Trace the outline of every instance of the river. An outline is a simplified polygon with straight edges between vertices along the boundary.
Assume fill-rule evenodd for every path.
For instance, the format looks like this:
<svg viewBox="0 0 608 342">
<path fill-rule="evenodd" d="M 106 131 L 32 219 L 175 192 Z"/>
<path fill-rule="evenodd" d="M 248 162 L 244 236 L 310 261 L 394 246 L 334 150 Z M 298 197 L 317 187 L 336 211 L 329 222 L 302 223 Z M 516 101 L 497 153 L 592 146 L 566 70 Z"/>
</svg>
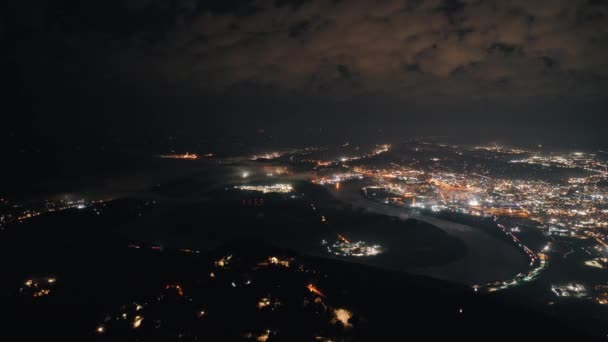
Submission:
<svg viewBox="0 0 608 342">
<path fill-rule="evenodd" d="M 515 246 L 488 234 L 481 229 L 427 215 L 411 215 L 408 210 L 385 205 L 365 198 L 359 193 L 363 184 L 358 181 L 343 183 L 340 189 L 328 187 L 332 195 L 337 199 L 354 207 L 368 210 L 375 213 L 397 217 L 404 219 L 413 218 L 434 225 L 448 234 L 463 241 L 467 249 L 467 253 L 464 257 L 446 264 L 414 269 L 404 265 L 403 271 L 419 274 L 470 285 L 487 283 L 499 280 L 508 280 L 518 273 L 527 270 L 528 260 Z"/>
</svg>

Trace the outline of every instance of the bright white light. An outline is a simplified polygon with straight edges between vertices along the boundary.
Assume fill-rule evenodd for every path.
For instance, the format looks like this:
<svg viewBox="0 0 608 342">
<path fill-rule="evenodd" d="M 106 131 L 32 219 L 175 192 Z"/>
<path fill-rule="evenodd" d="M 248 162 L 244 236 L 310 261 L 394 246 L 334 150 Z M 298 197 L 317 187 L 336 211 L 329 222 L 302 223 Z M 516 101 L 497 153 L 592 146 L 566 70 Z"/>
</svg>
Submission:
<svg viewBox="0 0 608 342">
<path fill-rule="evenodd" d="M 236 190 L 237 189 L 248 191 L 257 191 L 265 193 L 288 193 L 294 190 L 293 186 L 289 184 L 276 184 L 272 185 L 263 185 L 251 186 L 247 185 L 239 186 L 235 186 Z"/>
<path fill-rule="evenodd" d="M 350 325 L 349 320 L 352 316 L 352 312 L 348 310 L 344 309 L 335 309 L 334 311 L 335 319 L 334 317 L 335 320 L 340 322 L 345 327 L 351 327 L 351 323 Z"/>
<path fill-rule="evenodd" d="M 135 316 L 133 323 L 133 328 L 137 329 L 138 328 L 141 326 L 143 319 L 143 317 L 141 316 Z"/>
<path fill-rule="evenodd" d="M 249 176 L 249 172 L 246 171 L 242 173 L 242 178 L 247 178 Z"/>
</svg>

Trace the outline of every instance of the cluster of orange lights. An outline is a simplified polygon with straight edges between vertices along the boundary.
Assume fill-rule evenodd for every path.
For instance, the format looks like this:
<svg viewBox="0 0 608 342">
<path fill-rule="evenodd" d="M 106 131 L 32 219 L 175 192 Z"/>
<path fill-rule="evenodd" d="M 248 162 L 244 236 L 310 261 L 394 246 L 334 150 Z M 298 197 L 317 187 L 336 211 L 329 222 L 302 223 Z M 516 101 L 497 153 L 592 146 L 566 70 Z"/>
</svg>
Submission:
<svg viewBox="0 0 608 342">
<path fill-rule="evenodd" d="M 345 243 L 350 244 L 350 241 L 343 236 L 344 235 L 338 234 L 337 233 L 338 238 Z"/>
<path fill-rule="evenodd" d="M 333 163 L 330 161 L 318 161 L 316 162 L 317 166 L 329 166 Z"/>
<path fill-rule="evenodd" d="M 306 286 L 306 287 L 310 292 L 322 297 L 327 297 L 313 284 L 311 283 Z"/>
<path fill-rule="evenodd" d="M 481 210 L 487 214 L 498 216 L 508 216 L 513 217 L 526 218 L 530 216 L 529 212 L 523 209 L 503 208 L 483 208 L 485 209 Z"/>
<path fill-rule="evenodd" d="M 169 284 L 165 286 L 165 289 L 175 289 L 180 297 L 184 295 L 183 288 L 178 284 Z"/>
<path fill-rule="evenodd" d="M 188 159 L 193 160 L 198 159 L 198 155 L 194 154 L 191 154 L 187 152 L 184 154 L 179 154 L 165 155 L 161 156 L 161 158 L 170 159 Z"/>
</svg>

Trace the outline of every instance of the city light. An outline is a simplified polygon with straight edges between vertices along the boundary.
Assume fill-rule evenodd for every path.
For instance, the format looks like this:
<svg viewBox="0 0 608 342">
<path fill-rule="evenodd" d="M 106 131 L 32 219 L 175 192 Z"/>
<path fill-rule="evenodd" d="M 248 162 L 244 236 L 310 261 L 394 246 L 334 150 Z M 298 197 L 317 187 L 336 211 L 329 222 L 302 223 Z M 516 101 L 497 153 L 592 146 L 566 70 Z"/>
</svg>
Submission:
<svg viewBox="0 0 608 342">
<path fill-rule="evenodd" d="M 249 185 L 235 186 L 235 189 L 246 191 L 255 191 L 265 193 L 263 194 L 270 193 L 288 193 L 294 191 L 293 185 L 289 184 L 274 184 L 272 185 L 259 185 L 253 186 Z"/>
<path fill-rule="evenodd" d="M 134 319 L 133 324 L 132 324 L 134 329 L 136 329 L 140 327 L 142 323 L 144 318 L 142 316 L 136 315 Z"/>
<path fill-rule="evenodd" d="M 384 252 L 384 251 L 380 245 L 370 245 L 363 241 L 351 242 L 339 233 L 338 238 L 336 242 L 331 245 L 327 245 L 327 251 L 332 254 L 337 256 L 354 257 L 366 257 L 375 256 Z M 324 240 L 325 244 L 327 242 Z"/>
<path fill-rule="evenodd" d="M 312 284 L 308 284 L 306 287 L 310 292 L 315 294 L 321 297 L 325 297 L 325 296 L 315 285 L 311 283 Z"/>
<path fill-rule="evenodd" d="M 282 153 L 278 152 L 269 152 L 271 153 L 267 153 L 259 155 L 253 155 L 250 159 L 250 160 L 254 160 L 267 159 L 269 160 L 278 158 L 282 156 Z"/>
<path fill-rule="evenodd" d="M 343 325 L 343 326 L 347 328 L 352 326 L 349 322 L 350 318 L 352 317 L 352 313 L 348 310 L 344 309 L 336 309 L 334 310 L 335 320 L 339 322 Z"/>
<path fill-rule="evenodd" d="M 161 155 L 160 158 L 167 159 L 180 159 L 193 160 L 198 159 L 198 156 L 195 154 L 191 154 L 187 152 L 184 154 L 177 154 Z"/>
</svg>

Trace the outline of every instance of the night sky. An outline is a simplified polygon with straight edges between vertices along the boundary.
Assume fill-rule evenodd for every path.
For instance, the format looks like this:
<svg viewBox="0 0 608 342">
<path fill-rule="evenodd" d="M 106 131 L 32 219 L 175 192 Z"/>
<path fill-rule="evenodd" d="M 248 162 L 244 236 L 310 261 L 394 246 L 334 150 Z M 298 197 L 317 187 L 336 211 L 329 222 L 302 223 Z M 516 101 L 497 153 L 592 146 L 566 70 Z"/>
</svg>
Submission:
<svg viewBox="0 0 608 342">
<path fill-rule="evenodd" d="M 2 32 L 4 49 L 2 60 L 10 90 L 5 106 L 8 119 L 2 127 L 3 139 L 16 146 L 48 146 L 59 142 L 87 144 L 119 140 L 137 144 L 171 137 L 191 141 L 256 135 L 260 128 L 279 144 L 327 141 L 405 139 L 412 136 L 443 135 L 472 140 L 606 146 L 608 70 L 608 1 L 598 0 L 469 0 L 227 1 L 170 0 L 86 1 L 66 0 L 46 1 L 28 0 L 4 4 Z"/>
</svg>

